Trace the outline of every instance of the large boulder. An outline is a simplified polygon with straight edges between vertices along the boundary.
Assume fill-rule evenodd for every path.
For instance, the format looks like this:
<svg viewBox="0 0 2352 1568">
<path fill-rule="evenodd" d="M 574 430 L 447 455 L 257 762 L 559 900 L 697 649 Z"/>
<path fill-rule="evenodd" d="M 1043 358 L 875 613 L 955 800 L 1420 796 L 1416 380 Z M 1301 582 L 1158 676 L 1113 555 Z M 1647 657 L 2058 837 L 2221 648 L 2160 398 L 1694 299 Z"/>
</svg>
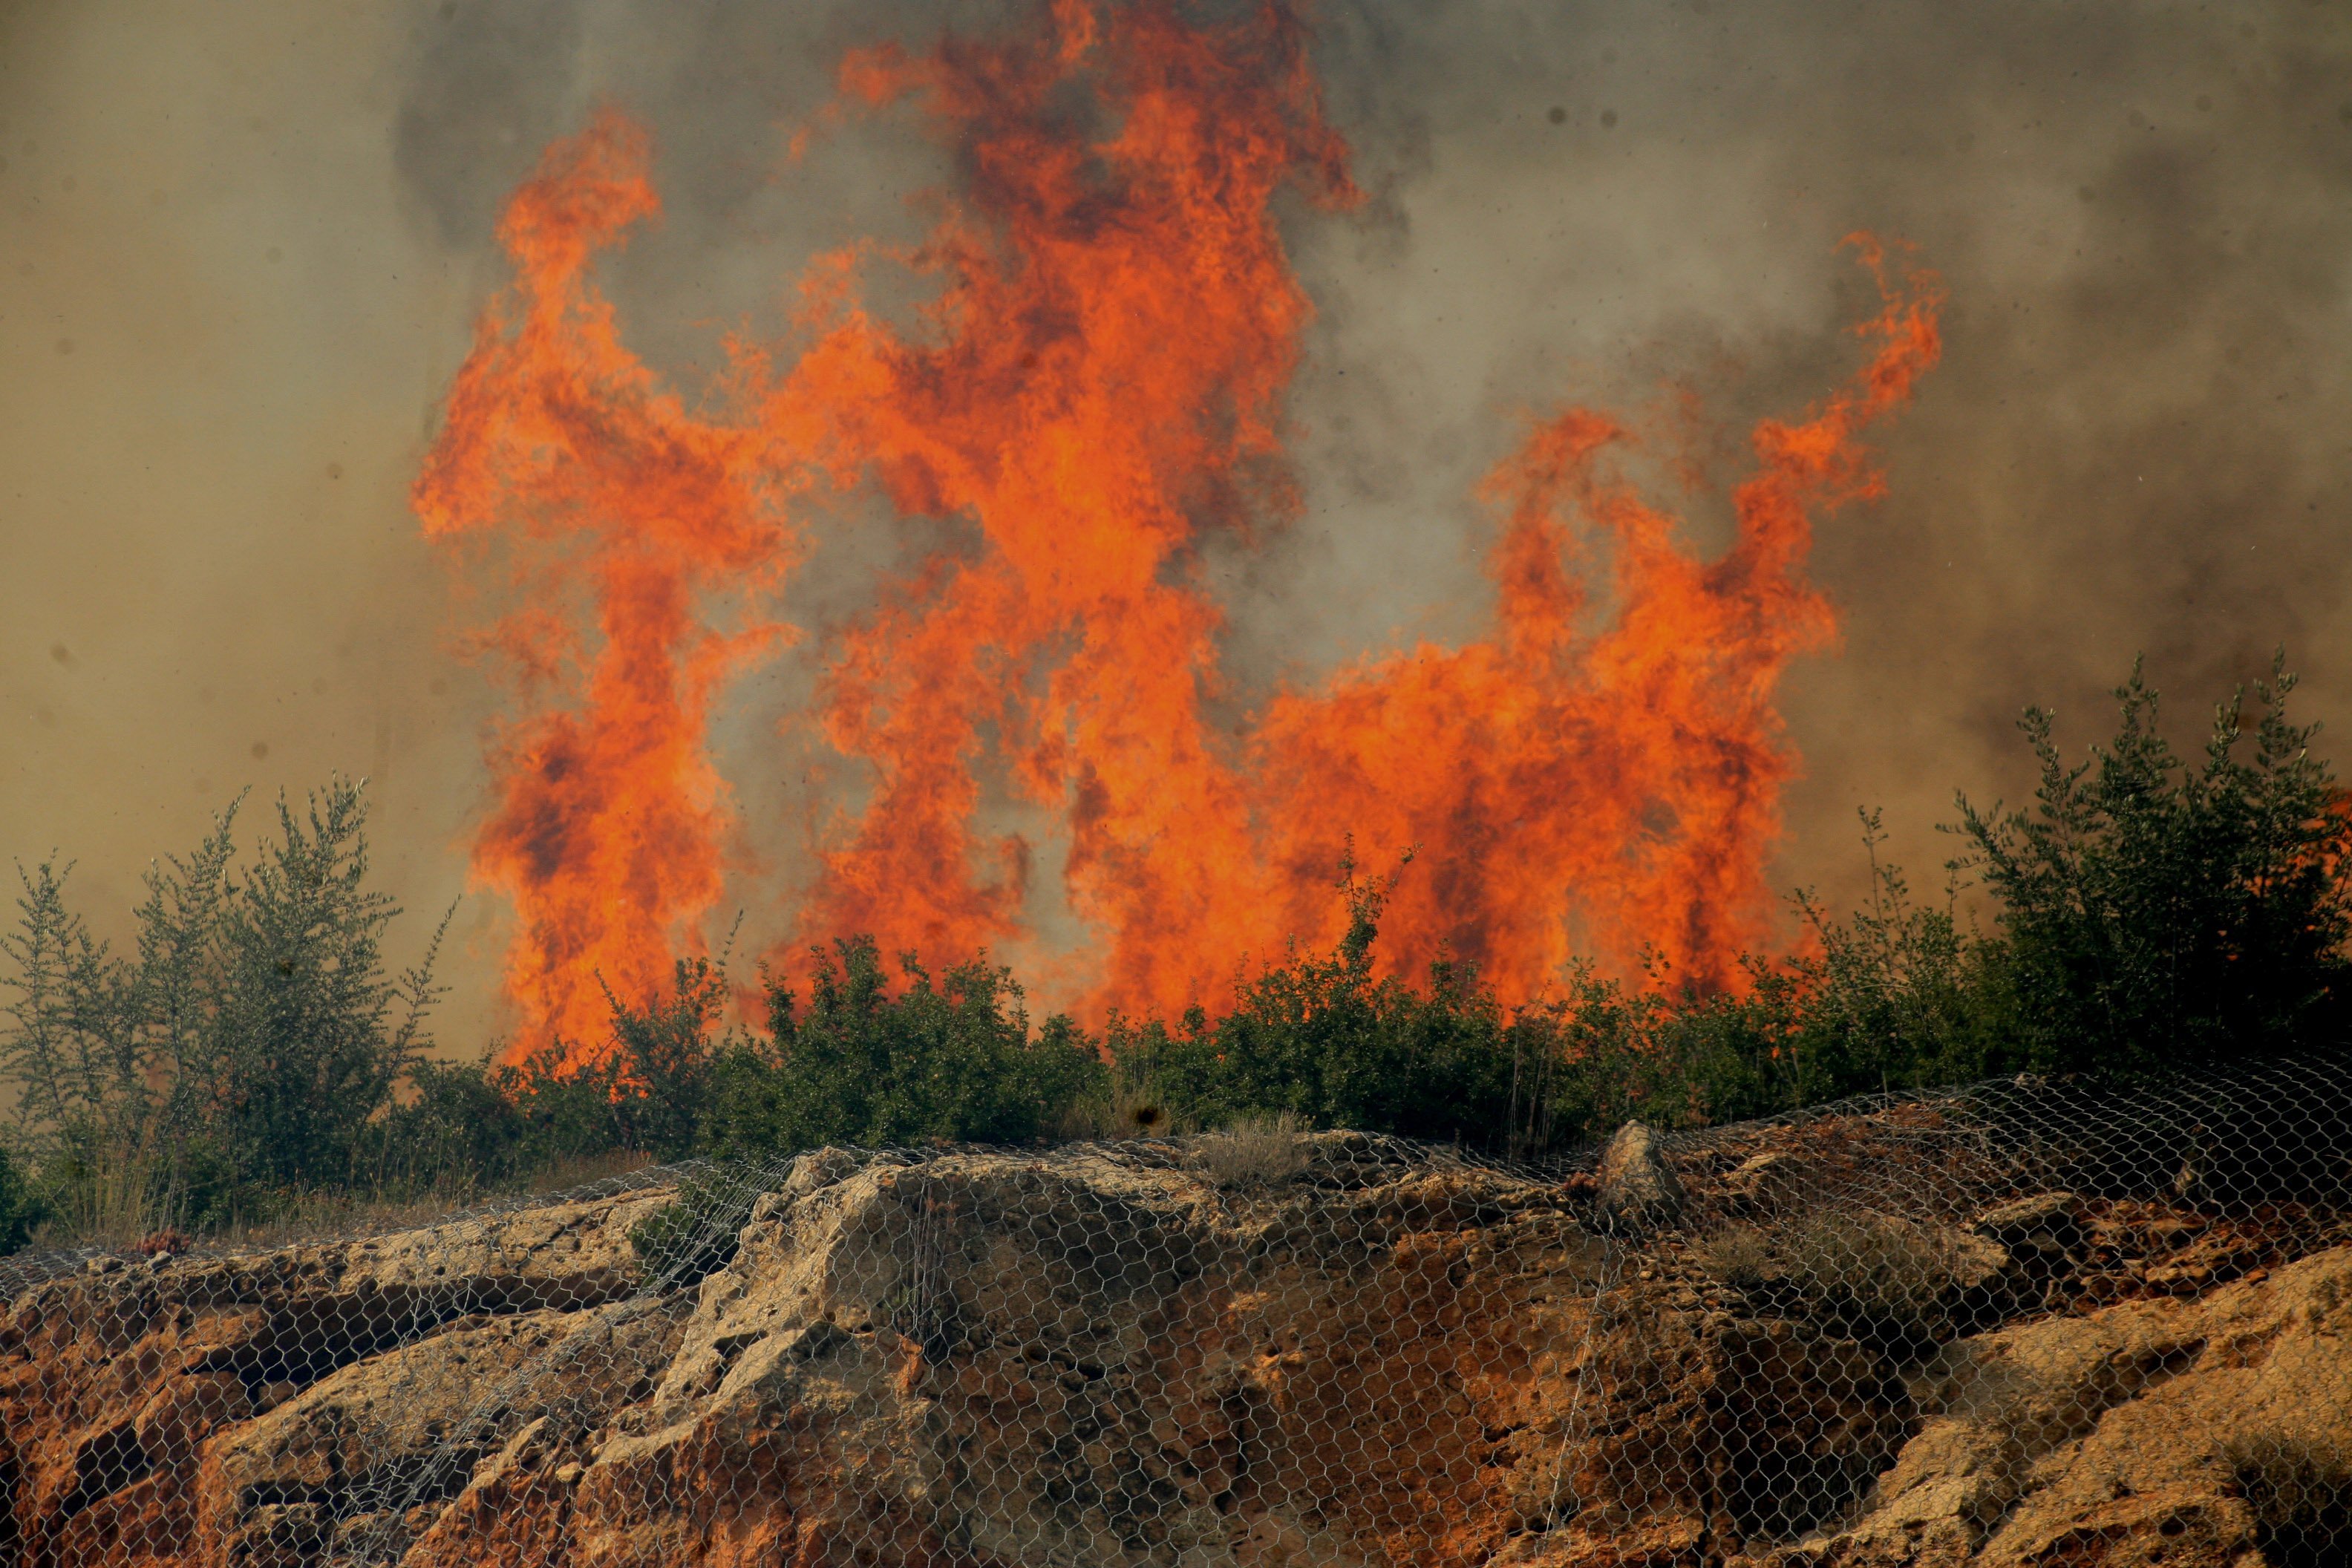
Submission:
<svg viewBox="0 0 2352 1568">
<path fill-rule="evenodd" d="M 2352 1357 L 2342 1348 L 2352 1327 L 2352 1249 L 2339 1248 L 2305 1258 L 2265 1279 L 2229 1284 L 2200 1300 L 2150 1299 L 2074 1317 L 2052 1317 L 1955 1342 L 1913 1378 L 1926 1419 L 1851 1524 L 1801 1544 L 1789 1558 L 1825 1568 L 1906 1568 L 1961 1561 L 2006 1565 L 2094 1560 L 2108 1568 L 2162 1563 L 2168 1568 L 2243 1568 L 2283 1560 L 2247 1494 L 2261 1492 L 2263 1477 L 2244 1473 L 2264 1443 L 2352 1457 Z"/>
<path fill-rule="evenodd" d="M 629 1296 L 642 1282 L 628 1233 L 639 1221 L 674 1201 L 674 1190 L 662 1184 L 639 1191 L 494 1211 L 390 1235 L 304 1243 L 240 1255 L 170 1257 L 48 1280 L 20 1295 L 0 1319 L 0 1381 L 9 1362 L 50 1365 L 94 1346 L 109 1356 L 160 1333 L 158 1354 L 173 1354 L 194 1336 L 210 1337 L 209 1370 L 232 1370 L 252 1381 L 308 1383 L 354 1358 L 385 1350 L 460 1315 L 530 1309 L 579 1310 Z"/>
<path fill-rule="evenodd" d="M 781 1172 L 755 1204 L 720 1180 L 450 1223 L 413 1234 L 78 1273 L 21 1297 L 0 1345 L 1 1472 L 27 1563 L 300 1568 L 327 1562 L 383 1564 L 973 1561 L 1265 1568 L 1285 1563 L 1480 1559 L 1544 1510 L 1576 1371 L 1555 1347 L 1576 1342 L 1609 1260 L 1551 1184 L 1351 1134 L 1312 1134 L 1288 1184 L 1221 1187 L 1181 1148 L 879 1156 L 824 1150 Z M 629 1230 L 669 1204 L 686 1205 L 673 1237 L 741 1226 L 671 1273 L 647 1273 Z"/>
<path fill-rule="evenodd" d="M 664 1184 L 635 1191 L 470 1215 L 410 1231 L 293 1245 L 237 1255 L 164 1257 L 130 1265 L 110 1258 L 26 1289 L 0 1315 L 0 1421 L 8 1519 L 27 1562 L 69 1563 L 172 1558 L 195 1528 L 197 1452 L 216 1429 L 236 1427 L 342 1368 L 392 1352 L 466 1315 L 585 1309 L 626 1299 L 639 1285 L 629 1228 L 675 1197 Z M 266 1533 L 293 1540 L 308 1528 L 308 1504 L 269 1503 L 282 1511 Z"/>
<path fill-rule="evenodd" d="M 490 1467 L 416 1544 L 412 1564 L 474 1563 L 509 1552 L 526 1517 L 544 1550 L 572 1563 L 832 1561 L 1247 1564 L 1372 1562 L 1402 1554 L 1468 1561 L 1494 1551 L 1514 1528 L 1507 1499 L 1535 1486 L 1557 1451 L 1539 1430 L 1567 1405 L 1567 1385 L 1531 1358 L 1563 1331 L 1562 1281 L 1598 1279 L 1601 1258 L 1544 1184 L 1469 1168 L 1399 1168 L 1371 1185 L 1335 1182 L 1244 1210 L 1185 1163 L 1106 1153 L 1055 1158 L 990 1153 L 862 1163 L 831 1152 L 804 1159 L 752 1210 L 730 1263 L 703 1279 L 676 1354 L 656 1388 L 583 1450 Z"/>
<path fill-rule="evenodd" d="M 234 1425 L 206 1446 L 195 1487 L 210 1563 L 228 1568 L 277 1563 L 289 1537 L 365 1539 L 371 1531 L 395 1534 L 409 1509 L 441 1500 L 463 1485 L 474 1468 L 529 1423 L 586 1431 L 642 1390 L 676 1345 L 678 1315 L 642 1302 L 573 1312 L 544 1310 L 460 1321 L 422 1340 L 342 1369 L 255 1417 Z"/>
</svg>

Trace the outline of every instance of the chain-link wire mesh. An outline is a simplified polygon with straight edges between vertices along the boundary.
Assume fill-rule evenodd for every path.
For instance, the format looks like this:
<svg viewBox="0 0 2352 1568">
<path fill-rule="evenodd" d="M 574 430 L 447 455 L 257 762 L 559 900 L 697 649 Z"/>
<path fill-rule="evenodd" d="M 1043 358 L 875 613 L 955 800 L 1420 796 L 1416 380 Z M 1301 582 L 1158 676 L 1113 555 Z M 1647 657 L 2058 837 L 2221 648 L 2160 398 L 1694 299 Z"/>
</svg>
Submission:
<svg viewBox="0 0 2352 1568">
<path fill-rule="evenodd" d="M 771 1164 L 674 1167 L 387 1235 L 312 1240 L 260 1252 L 25 1261 L 0 1338 L 0 1560 L 47 1565 L 580 1564 L 1137 1565 L 1847 1563 L 2316 1563 L 2351 1560 L 2352 1066 L 2329 1058 L 2279 1062 L 2128 1091 L 2025 1079 L 1846 1103 L 1764 1122 L 1669 1136 L 1629 1126 L 1604 1148 L 1551 1166 L 1514 1165 L 1375 1136 L 1252 1124 L 1218 1134 L 1039 1149 L 822 1150 Z"/>
</svg>

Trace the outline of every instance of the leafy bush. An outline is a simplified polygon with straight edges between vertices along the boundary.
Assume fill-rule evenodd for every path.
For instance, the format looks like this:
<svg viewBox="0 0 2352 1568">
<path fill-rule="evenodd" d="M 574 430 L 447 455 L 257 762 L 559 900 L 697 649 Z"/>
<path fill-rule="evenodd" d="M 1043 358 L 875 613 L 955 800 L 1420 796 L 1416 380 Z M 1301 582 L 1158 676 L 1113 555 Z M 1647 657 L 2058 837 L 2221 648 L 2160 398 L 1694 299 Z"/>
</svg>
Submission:
<svg viewBox="0 0 2352 1568">
<path fill-rule="evenodd" d="M 631 1226 L 628 1240 L 645 1275 L 676 1287 L 694 1284 L 730 1262 L 739 1248 L 740 1232 L 750 1218 L 757 1186 L 719 1171 L 702 1173 L 681 1183 L 677 1200 Z"/>
<path fill-rule="evenodd" d="M 18 923 L 0 942 L 13 968 L 0 1042 L 0 1080 L 16 1089 L 16 1136 L 62 1214 L 82 1229 L 142 1234 L 166 1224 L 209 1224 L 269 1201 L 271 1193 L 363 1180 L 372 1124 L 427 1043 L 423 1021 L 439 994 L 431 978 L 437 932 L 422 964 L 397 977 L 385 973 L 380 939 L 399 910 L 368 885 L 364 795 L 359 784 L 335 779 L 300 809 L 280 797 L 277 837 L 242 875 L 232 869 L 234 804 L 191 856 L 162 861 L 147 873 L 132 955 L 118 956 L 95 940 L 64 898 L 69 867 L 19 870 Z"/>
<path fill-rule="evenodd" d="M 32 1184 L 17 1163 L 4 1149 L 0 1149 L 0 1257 L 22 1249 L 37 1226 L 49 1217 L 50 1208 L 46 1197 Z"/>
<path fill-rule="evenodd" d="M 716 1058 L 725 1049 L 723 1040 L 713 1038 L 727 1005 L 727 984 L 719 966 L 698 957 L 676 963 L 670 993 L 635 1006 L 607 991 L 613 1034 L 601 1051 L 582 1054 L 564 1042 L 552 1043 L 518 1062 L 489 1068 L 488 1084 L 513 1108 L 517 1120 L 516 1159 L 527 1168 L 589 1157 L 614 1150 L 642 1151 L 663 1162 L 684 1158 L 697 1147 L 708 1110 Z"/>
<path fill-rule="evenodd" d="M 402 1193 L 435 1192 L 459 1198 L 516 1174 L 527 1163 L 521 1156 L 525 1114 L 515 1100 L 500 1090 L 488 1062 L 457 1063 L 426 1058 L 412 1063 L 406 1077 L 407 1094 L 394 1103 L 372 1129 L 371 1163 L 378 1188 Z"/>
<path fill-rule="evenodd" d="M 1958 868 L 1942 908 L 1916 906 L 1899 868 L 1881 860 L 1881 814 L 1860 813 L 1871 888 L 1864 905 L 1838 921 L 1808 893 L 1795 898 L 1812 951 L 1784 966 L 1788 1071 L 1784 1087 L 1795 1103 L 1811 1103 L 1862 1090 L 1968 1081 L 1995 1070 L 1999 1008 L 1987 1004 L 2000 990 L 1999 950 L 1964 931 L 1955 917 Z"/>
<path fill-rule="evenodd" d="M 383 970 L 379 939 L 398 910 L 388 896 L 368 889 L 363 799 L 357 784 L 337 783 L 299 816 L 282 797 L 278 804 L 280 835 L 249 875 L 221 900 L 210 936 L 216 951 L 202 959 L 216 974 L 176 1068 L 177 1100 L 223 1145 L 248 1178 L 289 1184 L 349 1181 L 361 1131 L 387 1100 L 422 1043 L 422 1019 L 432 1000 L 428 968 L 395 983 Z"/>
<path fill-rule="evenodd" d="M 835 942 L 833 955 L 819 952 L 805 1012 L 789 985 L 777 980 L 768 989 L 769 1037 L 732 1044 L 711 1062 L 709 1110 L 701 1132 L 707 1147 L 720 1153 L 772 1152 L 835 1143 L 880 1145 L 922 1141 L 1027 1142 L 1051 1131 L 1082 1097 L 1103 1092 L 1104 1064 L 1075 1025 L 1058 1016 L 1034 1033 L 1012 973 L 976 959 L 950 969 L 937 984 L 911 956 L 900 959 L 905 988 L 892 995 L 874 942 L 861 938 Z"/>
<path fill-rule="evenodd" d="M 2310 747 L 2315 727 L 2289 723 L 2284 703 L 2294 679 L 2279 668 L 2254 690 L 2263 709 L 2247 757 L 2238 699 L 2220 706 L 2200 767 L 2189 768 L 2156 732 L 2157 698 L 2137 674 L 2116 692 L 2121 716 L 2116 736 L 2072 769 L 2059 756 L 2049 714 L 2031 709 L 2021 724 L 2042 770 L 2036 813 L 1980 811 L 1961 798 L 1955 878 L 1974 872 L 1995 903 L 1991 933 L 1963 928 L 1952 909 L 1915 904 L 1899 869 L 1879 860 L 1880 818 L 1863 816 L 1872 890 L 1864 906 L 1838 921 L 1802 893 L 1795 904 L 1811 941 L 1795 959 L 1747 962 L 1743 988 L 1712 994 L 1676 985 L 1662 973 L 1632 986 L 1576 971 L 1554 1016 L 1561 1060 L 1548 1081 L 1549 1121 L 1590 1140 L 1631 1116 L 1677 1126 L 1716 1124 L 1866 1091 L 1960 1082 L 2022 1070 L 2143 1077 L 2246 1053 L 2341 1043 L 2345 1035 L 2352 809 Z"/>
<path fill-rule="evenodd" d="M 1031 1140 L 1055 1130 L 1082 1096 L 1099 1095 L 1107 1078 L 1091 1042 L 1065 1018 L 1033 1031 L 1010 973 L 976 961 L 952 969 L 937 984 L 911 961 L 903 965 L 907 984 L 893 994 L 871 942 L 845 942 L 820 962 L 805 1014 L 787 984 L 771 984 L 767 1037 L 723 1026 L 730 989 L 718 963 L 698 958 L 678 963 L 670 992 L 635 1005 L 610 994 L 612 1034 L 600 1050 L 583 1052 L 560 1041 L 511 1064 L 425 1067 L 412 1076 L 413 1098 L 385 1119 L 386 1163 L 404 1171 L 447 1170 L 460 1161 L 487 1174 L 506 1175 L 629 1150 L 667 1162 L 703 1151 L 726 1155 L 773 1154 L 830 1142 Z"/>
<path fill-rule="evenodd" d="M 1350 917 L 1339 948 L 1326 956 L 1297 951 L 1242 983 L 1234 1010 L 1212 1024 L 1197 1007 L 1172 1031 L 1160 1027 L 1114 1027 L 1108 1043 L 1112 1058 L 1159 1103 L 1197 1122 L 1222 1123 L 1249 1113 L 1289 1113 L 1305 1125 L 1365 1128 L 1435 1140 L 1488 1141 L 1511 1122 L 1516 1051 L 1546 1026 L 1539 1014 L 1514 1021 L 1470 965 L 1433 963 L 1425 991 L 1392 976 L 1374 978 L 1372 955 L 1380 917 L 1396 878 L 1360 883 L 1351 859 L 1342 862 L 1340 886 Z"/>
<path fill-rule="evenodd" d="M 2158 699 L 2137 671 L 2116 692 L 2122 718 L 2116 738 L 2079 766 L 2066 767 L 2052 737 L 2051 715 L 2030 709 L 2021 725 L 2042 770 L 2034 813 L 1980 812 L 1962 798 L 1960 828 L 1973 847 L 1969 863 L 2000 903 L 2000 942 L 1987 978 L 2004 1014 L 1995 1068 L 2139 1073 L 2341 1037 L 2352 913 L 2344 879 L 2352 821 L 2328 769 L 2308 749 L 2316 726 L 2290 724 L 2284 705 L 2294 684 L 2281 658 L 2254 691 L 2262 707 L 2251 758 L 2242 757 L 2242 704 L 2237 696 L 2218 707 L 2201 766 L 2188 767 L 2157 731 Z"/>
</svg>

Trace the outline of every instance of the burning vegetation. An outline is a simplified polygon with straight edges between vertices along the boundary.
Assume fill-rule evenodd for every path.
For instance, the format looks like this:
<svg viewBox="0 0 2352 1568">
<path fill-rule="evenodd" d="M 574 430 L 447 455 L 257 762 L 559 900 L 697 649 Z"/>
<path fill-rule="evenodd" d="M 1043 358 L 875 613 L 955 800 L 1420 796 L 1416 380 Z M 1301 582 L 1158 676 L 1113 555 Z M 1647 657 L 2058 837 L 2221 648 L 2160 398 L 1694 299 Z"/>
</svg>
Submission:
<svg viewBox="0 0 2352 1568">
<path fill-rule="evenodd" d="M 154 879 L 133 953 L 110 954 L 79 925 L 52 866 L 26 875 L 0 1062 L 17 1089 L 17 1169 L 0 1165 L 0 1233 L 144 1234 L 287 1213 L 325 1191 L 391 1199 L 528 1180 L 589 1163 L 864 1142 L 1097 1136 L 1213 1126 L 1351 1126 L 1537 1152 L 1640 1116 L 1684 1125 L 1741 1118 L 1855 1090 L 2020 1071 L 2131 1070 L 2340 1037 L 2347 815 L 2274 680 L 2248 759 L 2233 701 L 2199 767 L 2167 750 L 2136 676 L 2116 742 L 2079 771 L 2028 718 L 2043 777 L 2039 816 L 1964 810 L 1958 826 L 1996 919 L 1979 930 L 1880 868 L 1867 906 L 1843 917 L 1800 899 L 1797 942 L 1779 942 L 1766 868 L 1795 761 L 1774 707 L 1782 671 L 1837 630 L 1805 567 L 1814 521 L 1881 489 L 1863 437 L 1937 363 L 1938 284 L 1874 238 L 1851 243 L 1877 288 L 1850 380 L 1807 409 L 1757 426 L 1727 548 L 1707 558 L 1624 476 L 1631 428 L 1579 407 L 1535 414 L 1480 494 L 1496 518 L 1484 635 L 1373 653 L 1321 681 L 1282 685 L 1240 718 L 1202 549 L 1297 514 L 1282 411 L 1313 310 L 1283 247 L 1283 203 L 1339 214 L 1360 203 L 1290 9 L 1276 3 L 1209 22 L 1166 4 L 1055 0 L 1031 33 L 852 54 L 814 134 L 896 109 L 916 112 L 961 171 L 923 242 L 894 254 L 855 246 L 810 269 L 790 342 L 736 341 L 714 386 L 674 388 L 630 350 L 594 264 L 661 212 L 647 132 L 614 110 L 547 150 L 499 227 L 514 281 L 485 314 L 413 495 L 418 518 L 498 613 L 474 639 L 510 679 L 474 873 L 512 903 L 511 1036 L 478 1063 L 428 1053 L 429 972 L 388 977 L 376 949 L 390 907 L 364 888 L 363 797 L 338 783 L 240 874 L 227 830 Z M 802 640 L 824 670 L 810 726 L 859 773 L 860 794 L 813 802 L 814 875 L 783 911 L 752 911 L 767 948 L 760 991 L 741 994 L 707 939 L 743 851 L 710 729 L 732 678 Z M 940 542 L 823 640 L 779 607 L 812 542 L 879 503 Z M 867 303 L 860 284 L 889 262 L 931 288 L 911 321 Z M 1009 954 L 1054 1008 L 1034 1025 Z M 1066 916 L 1085 936 L 1076 952 L 1045 940 Z"/>
<path fill-rule="evenodd" d="M 524 710 L 497 748 L 498 805 L 475 846 L 478 877 L 514 902 L 515 1060 L 561 1043 L 579 1060 L 602 1048 L 604 993 L 649 997 L 719 905 L 730 809 L 706 748 L 712 700 L 729 672 L 793 635 L 772 606 L 799 548 L 870 487 L 904 516 L 974 524 L 979 549 L 940 546 L 824 651 L 822 733 L 871 784 L 815 846 L 820 868 L 772 957 L 791 967 L 804 942 L 856 931 L 936 968 L 1030 942 L 1040 902 L 1076 916 L 1089 944 L 1055 962 L 1076 1016 L 1174 1016 L 1231 995 L 1234 977 L 1294 939 L 1336 938 L 1326 885 L 1349 834 L 1370 860 L 1419 855 L 1385 911 L 1386 956 L 1402 974 L 1446 957 L 1517 1005 L 1545 994 L 1571 955 L 1571 929 L 1611 974 L 1653 953 L 1706 988 L 1739 988 L 1738 953 L 1766 939 L 1780 788 L 1794 768 L 1772 702 L 1788 660 L 1833 636 L 1833 613 L 1802 575 L 1813 516 L 1878 488 L 1859 438 L 1937 360 L 1936 285 L 1855 241 L 1883 295 L 1854 381 L 1793 422 L 1759 426 L 1729 549 L 1704 561 L 1610 467 L 1627 429 L 1583 409 L 1539 416 L 1485 489 L 1503 524 L 1486 562 L 1496 596 L 1487 636 L 1370 656 L 1318 687 L 1283 687 L 1238 726 L 1216 719 L 1222 612 L 1198 567 L 1206 535 L 1280 525 L 1297 502 L 1283 458 L 1281 405 L 1312 310 L 1286 261 L 1274 208 L 1286 190 L 1328 209 L 1358 201 L 1292 16 L 1271 5 L 1223 25 L 1182 21 L 1171 6 L 1062 4 L 1035 35 L 852 56 L 827 123 L 909 101 L 966 173 L 927 241 L 898 258 L 939 289 L 914 328 L 895 327 L 858 300 L 864 251 L 833 257 L 806 279 L 798 352 L 739 342 L 719 413 L 695 412 L 629 353 L 589 264 L 658 211 L 644 132 L 612 113 L 548 153 L 501 228 L 517 282 L 486 319 L 415 496 L 427 531 L 504 567 L 516 608 L 485 637 L 516 670 Z M 1060 840 L 1060 885 L 1032 888 L 1033 843 L 982 822 L 985 794 L 1019 801 Z"/>
<path fill-rule="evenodd" d="M 2023 723 L 2042 771 L 2033 814 L 1961 810 L 1962 857 L 1995 905 L 1989 931 L 1911 898 L 1894 867 L 1878 867 L 1875 896 L 1843 919 L 1799 899 L 1811 940 L 1793 956 L 1742 955 L 1742 987 L 1709 987 L 1661 969 L 1633 984 L 1573 963 L 1548 997 L 1513 1002 L 1469 964 L 1440 959 L 1409 980 L 1375 964 L 1401 877 L 1342 876 L 1340 939 L 1252 969 L 1225 1009 L 1033 1020 L 1014 973 L 977 955 L 935 973 L 859 935 L 810 953 L 802 983 L 772 973 L 757 1026 L 734 1023 L 730 983 L 710 959 L 681 960 L 648 1000 L 609 992 L 591 1052 L 557 1040 L 509 1060 L 436 1058 L 422 1025 L 436 991 L 427 971 L 389 974 L 378 942 L 394 910 L 367 886 L 362 794 L 338 784 L 304 812 L 281 809 L 278 837 L 240 870 L 226 824 L 194 854 L 154 872 L 133 952 L 118 957 L 90 938 L 52 865 L 27 875 L 8 956 L 0 1068 L 16 1093 L 15 1163 L 0 1162 L 0 1247 L 46 1233 L 114 1240 L 347 1212 L 354 1204 L 448 1198 L 689 1154 L 761 1157 L 817 1145 L 1127 1137 L 1224 1127 L 1238 1151 L 1264 1126 L 1352 1127 L 1533 1155 L 1591 1141 L 1631 1117 L 1684 1128 L 1731 1121 L 1853 1093 L 2027 1072 L 2145 1078 L 2248 1055 L 2342 1046 L 2352 905 L 2343 795 L 2281 704 L 2292 680 L 2265 683 L 2251 736 L 2234 700 L 2221 707 L 2201 763 L 2179 758 L 2158 732 L 2155 694 L 2127 683 L 2117 734 L 2078 767 L 2060 757 L 2037 710 Z"/>
</svg>

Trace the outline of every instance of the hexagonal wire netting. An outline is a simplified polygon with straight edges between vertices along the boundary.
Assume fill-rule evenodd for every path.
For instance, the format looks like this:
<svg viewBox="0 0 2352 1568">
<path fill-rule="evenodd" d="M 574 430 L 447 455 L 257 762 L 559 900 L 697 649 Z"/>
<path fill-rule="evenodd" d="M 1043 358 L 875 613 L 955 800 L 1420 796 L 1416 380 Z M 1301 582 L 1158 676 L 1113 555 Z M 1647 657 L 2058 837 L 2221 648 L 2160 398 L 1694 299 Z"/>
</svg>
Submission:
<svg viewBox="0 0 2352 1568">
<path fill-rule="evenodd" d="M 1557 1165 L 1516 1165 L 1375 1136 L 1252 1124 L 1204 1136 L 1031 1149 L 824 1150 L 766 1165 L 673 1167 L 386 1235 L 305 1241 L 264 1253 L 19 1260 L 4 1335 L 8 1556 L 28 1564 L 1202 1564 L 2084 1561 L 2143 1538 L 2157 1562 L 2343 1560 L 2352 1382 L 2334 1347 L 2352 1163 L 2352 1067 L 2329 1058 L 2273 1062 L 2130 1090 L 2025 1079 L 1848 1102 L 1762 1122 L 1654 1137 L 1641 1128 Z"/>
</svg>

